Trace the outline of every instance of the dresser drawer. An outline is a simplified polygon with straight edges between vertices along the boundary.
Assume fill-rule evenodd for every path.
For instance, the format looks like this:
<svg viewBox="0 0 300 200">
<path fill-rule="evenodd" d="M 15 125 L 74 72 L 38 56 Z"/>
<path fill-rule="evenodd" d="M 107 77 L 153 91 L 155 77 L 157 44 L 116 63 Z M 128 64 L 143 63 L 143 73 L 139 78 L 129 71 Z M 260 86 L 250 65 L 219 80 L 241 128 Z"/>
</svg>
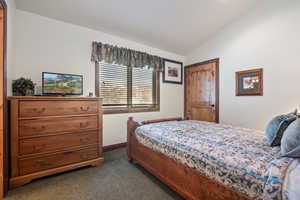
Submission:
<svg viewBox="0 0 300 200">
<path fill-rule="evenodd" d="M 93 114 L 98 112 L 99 110 L 99 106 L 98 101 L 20 101 L 19 105 L 19 109 L 20 117 L 31 117 L 52 116 L 72 115 L 89 114 Z"/>
<path fill-rule="evenodd" d="M 80 150 L 74 151 L 70 151 L 41 157 L 22 159 L 19 160 L 19 175 L 24 175 L 28 174 L 58 167 L 63 166 L 69 164 L 76 163 L 89 160 L 94 159 L 98 157 L 98 151 L 99 151 L 97 146 L 95 146 L 95 147 L 87 149 Z"/>
<path fill-rule="evenodd" d="M 38 153 L 42 153 L 60 150 L 65 150 L 72 147 L 96 144 L 98 143 L 98 135 L 99 135 L 97 131 L 88 131 L 90 132 L 72 133 L 54 136 L 41 137 L 29 139 L 24 139 L 20 140 L 19 147 L 19 154 L 22 155 L 33 154 Z"/>
<path fill-rule="evenodd" d="M 99 127 L 99 123 L 100 123 L 97 116 L 90 116 L 86 117 L 76 117 L 54 118 L 47 119 L 25 120 L 21 120 L 19 124 L 19 137 L 32 136 L 45 135 L 53 133 L 76 131 L 78 131 L 96 129 Z"/>
</svg>

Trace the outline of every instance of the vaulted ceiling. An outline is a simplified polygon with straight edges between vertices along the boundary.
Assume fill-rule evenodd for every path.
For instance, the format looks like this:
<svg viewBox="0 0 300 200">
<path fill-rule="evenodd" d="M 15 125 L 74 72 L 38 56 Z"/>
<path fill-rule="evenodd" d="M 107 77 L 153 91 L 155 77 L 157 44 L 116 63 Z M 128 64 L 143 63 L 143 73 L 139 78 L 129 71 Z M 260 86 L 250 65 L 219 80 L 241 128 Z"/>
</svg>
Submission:
<svg viewBox="0 0 300 200">
<path fill-rule="evenodd" d="M 215 34 L 225 26 L 231 23 L 257 5 L 261 0 L 105 0 L 16 0 L 17 8 L 51 18 L 97 30 L 118 36 L 158 48 L 182 55 L 185 55 L 197 47 L 203 42 Z"/>
</svg>

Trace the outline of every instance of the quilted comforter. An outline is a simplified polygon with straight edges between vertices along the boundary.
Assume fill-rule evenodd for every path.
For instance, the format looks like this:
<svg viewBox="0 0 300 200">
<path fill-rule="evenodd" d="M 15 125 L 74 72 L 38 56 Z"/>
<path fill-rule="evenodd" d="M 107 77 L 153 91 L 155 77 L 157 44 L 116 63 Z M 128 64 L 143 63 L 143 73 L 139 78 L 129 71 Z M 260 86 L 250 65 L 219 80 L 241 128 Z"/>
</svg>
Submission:
<svg viewBox="0 0 300 200">
<path fill-rule="evenodd" d="M 179 162 L 220 183 L 252 199 L 291 199 L 295 198 L 300 199 L 299 194 L 299 178 L 291 179 L 294 177 L 300 177 L 300 170 L 299 159 L 285 158 L 280 157 L 280 151 L 279 147 L 272 148 L 268 146 L 264 133 L 260 131 L 219 124 L 189 120 L 190 121 L 176 121 L 156 123 L 141 126 L 136 129 L 136 135 L 138 142 Z"/>
</svg>

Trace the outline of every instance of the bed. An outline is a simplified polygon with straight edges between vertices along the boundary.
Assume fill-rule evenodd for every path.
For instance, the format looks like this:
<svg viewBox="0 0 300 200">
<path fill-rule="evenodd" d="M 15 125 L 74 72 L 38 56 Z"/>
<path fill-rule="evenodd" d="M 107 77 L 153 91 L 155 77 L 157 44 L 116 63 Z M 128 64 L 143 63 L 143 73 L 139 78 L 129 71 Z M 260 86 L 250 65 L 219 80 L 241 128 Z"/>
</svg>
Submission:
<svg viewBox="0 0 300 200">
<path fill-rule="evenodd" d="M 141 124 L 129 117 L 128 124 L 128 157 L 130 161 L 135 161 L 185 198 L 193 200 L 222 200 L 271 199 L 299 199 L 297 186 L 299 186 L 300 168 L 299 159 L 284 158 L 280 157 L 280 151 L 279 147 L 272 148 L 267 145 L 263 132 L 254 130 L 219 124 L 174 118 L 149 121 L 142 122 Z"/>
</svg>

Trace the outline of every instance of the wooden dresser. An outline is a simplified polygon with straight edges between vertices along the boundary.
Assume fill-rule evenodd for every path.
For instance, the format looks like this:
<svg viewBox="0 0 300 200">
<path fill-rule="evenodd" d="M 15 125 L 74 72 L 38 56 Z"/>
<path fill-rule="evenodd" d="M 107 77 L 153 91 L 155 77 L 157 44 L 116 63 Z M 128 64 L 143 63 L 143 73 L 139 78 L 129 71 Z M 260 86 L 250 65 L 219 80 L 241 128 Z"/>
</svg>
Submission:
<svg viewBox="0 0 300 200">
<path fill-rule="evenodd" d="M 29 182 L 33 179 L 89 165 L 96 166 L 103 162 L 102 151 L 102 119 L 101 100 L 98 98 L 82 97 L 9 97 L 10 107 L 10 122 L 11 126 L 10 133 L 11 148 L 10 156 L 11 160 L 10 183 L 10 188 L 16 188 Z"/>
</svg>

